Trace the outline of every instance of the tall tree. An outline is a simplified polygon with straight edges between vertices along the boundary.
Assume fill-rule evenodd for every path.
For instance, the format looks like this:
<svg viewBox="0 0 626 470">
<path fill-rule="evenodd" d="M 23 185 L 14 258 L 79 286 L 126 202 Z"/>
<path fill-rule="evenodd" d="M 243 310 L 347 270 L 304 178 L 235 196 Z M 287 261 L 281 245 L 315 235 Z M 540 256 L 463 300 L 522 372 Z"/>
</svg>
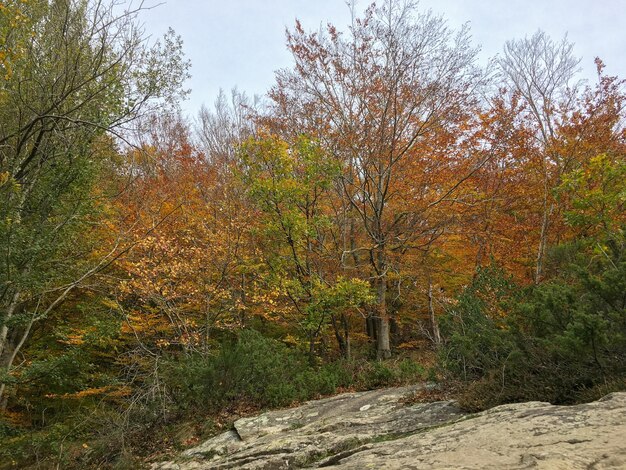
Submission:
<svg viewBox="0 0 626 470">
<path fill-rule="evenodd" d="M 164 117 L 150 120 L 153 133 L 139 150 L 134 150 L 127 155 L 128 172 L 138 173 L 131 187 L 116 200 L 119 216 L 115 232 L 120 232 L 129 227 L 133 249 L 115 264 L 122 278 L 117 287 L 117 298 L 127 311 L 128 328 L 134 331 L 147 349 L 156 354 L 170 346 L 177 349 L 207 351 L 213 338 L 213 332 L 243 325 L 243 280 L 246 250 L 254 218 L 232 190 L 233 180 L 222 181 L 221 164 L 208 161 L 191 143 L 189 127 L 179 118 Z"/>
<path fill-rule="evenodd" d="M 520 40 L 513 40 L 506 43 L 503 55 L 497 61 L 501 71 L 512 92 L 518 94 L 526 105 L 525 112 L 527 118 L 533 124 L 535 144 L 538 150 L 536 165 L 541 183 L 541 199 L 540 232 L 535 262 L 535 282 L 539 283 L 542 277 L 546 248 L 549 242 L 553 219 L 558 211 L 552 195 L 553 189 L 559 185 L 560 176 L 571 169 L 572 159 L 556 150 L 559 126 L 572 110 L 576 95 L 576 83 L 573 82 L 580 60 L 573 55 L 573 45 L 565 38 L 560 42 L 554 42 L 544 31 L 538 31 L 533 35 Z"/>
<path fill-rule="evenodd" d="M 441 17 L 419 12 L 414 2 L 389 0 L 380 7 L 370 6 L 362 18 L 354 18 L 347 34 L 342 33 L 330 24 L 324 33 L 307 33 L 298 22 L 294 31 L 288 33 L 288 46 L 295 60 L 295 69 L 278 71 L 277 82 L 270 95 L 274 102 L 275 125 L 305 130 L 318 138 L 328 153 L 341 163 L 344 173 L 337 183 L 344 202 L 344 260 L 354 259 L 355 263 L 368 262 L 370 279 L 377 291 L 376 332 L 378 357 L 390 357 L 389 322 L 387 291 L 390 252 L 399 249 L 398 244 L 409 244 L 415 241 L 414 233 L 428 231 L 422 223 L 424 210 L 443 200 L 458 187 L 463 177 L 428 187 L 425 205 L 415 206 L 396 212 L 391 210 L 392 203 L 403 196 L 398 182 L 406 166 L 417 160 L 427 164 L 431 156 L 418 150 L 423 141 L 435 136 L 441 130 L 461 132 L 456 138 L 461 139 L 465 132 L 461 123 L 466 118 L 477 76 L 473 64 L 476 52 L 470 45 L 467 28 L 455 33 L 448 28 Z M 456 165 L 452 159 L 435 165 L 435 170 Z M 355 240 L 355 225 L 365 238 L 361 243 Z"/>
<path fill-rule="evenodd" d="M 260 105 L 260 100 L 256 95 L 252 100 L 244 93 L 235 88 L 231 90 L 230 99 L 222 89 L 220 91 L 212 109 L 203 106 L 198 114 L 199 125 L 197 129 L 197 134 L 203 151 L 208 159 L 225 164 L 232 164 L 237 156 L 237 149 L 244 141 L 255 133 L 253 116 L 255 116 Z"/>
</svg>

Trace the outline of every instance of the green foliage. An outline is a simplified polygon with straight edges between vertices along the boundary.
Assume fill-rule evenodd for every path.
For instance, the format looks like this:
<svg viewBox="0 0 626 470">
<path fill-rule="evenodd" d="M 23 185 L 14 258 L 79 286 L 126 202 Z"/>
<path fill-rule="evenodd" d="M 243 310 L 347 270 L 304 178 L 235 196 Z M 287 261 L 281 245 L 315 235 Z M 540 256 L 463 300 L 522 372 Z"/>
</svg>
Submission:
<svg viewBox="0 0 626 470">
<path fill-rule="evenodd" d="M 537 286 L 514 289 L 515 296 L 498 295 L 485 303 L 485 286 L 502 285 L 502 276 L 496 272 L 480 273 L 476 278 L 485 277 L 477 283 L 482 287 L 470 286 L 462 296 L 454 312 L 448 313 L 443 322 L 447 341 L 441 353 L 441 365 L 454 377 L 465 381 L 478 380 L 470 386 L 463 401 L 468 408 L 485 408 L 496 404 L 514 401 L 541 400 L 556 403 L 573 403 L 584 399 L 599 398 L 589 390 L 602 391 L 601 384 L 618 383 L 626 374 L 626 307 L 624 297 L 626 290 L 626 241 L 623 236 L 615 236 L 605 242 L 614 249 L 596 251 L 597 240 L 576 243 L 573 247 L 563 247 L 552 255 L 552 270 L 561 273 L 556 278 Z M 489 312 L 504 308 L 506 316 L 495 322 Z"/>
<path fill-rule="evenodd" d="M 286 404 L 298 398 L 293 383 L 294 376 L 305 367 L 301 357 L 291 353 L 282 343 L 265 337 L 254 331 L 244 331 L 235 343 L 225 343 L 215 355 L 206 356 L 200 355 L 170 363 L 166 372 L 166 381 L 172 388 L 172 394 L 183 407 L 191 405 L 216 410 L 235 402 L 245 402 L 268 406 Z"/>
<path fill-rule="evenodd" d="M 97 177 L 113 164 L 107 160 L 105 147 L 113 147 L 113 141 L 103 134 L 122 123 L 128 123 L 154 100 L 179 96 L 178 89 L 186 77 L 187 64 L 182 58 L 179 40 L 169 34 L 163 45 L 157 43 L 152 47 L 143 41 L 135 24 L 136 14 L 118 15 L 107 2 L 90 2 L 83 0 L 44 2 L 37 0 L 31 2 L 12 2 L 9 9 L 2 8 L 2 17 L 16 8 L 23 19 L 11 19 L 29 25 L 26 31 L 12 29 L 9 40 L 14 41 L 18 32 L 22 34 L 19 58 L 12 69 L 12 78 L 0 84 L 4 99 L 0 99 L 0 249 L 2 256 L 0 272 L 0 288 L 4 298 L 10 298 L 17 291 L 24 297 L 36 297 L 39 291 L 70 282 L 85 268 L 87 248 L 83 246 L 86 232 L 93 238 L 94 220 L 98 220 L 93 189 Z M 128 100 L 137 103 L 129 109 Z M 6 24 L 3 19 L 0 35 Z M 147 87 L 146 82 L 156 83 Z"/>
<path fill-rule="evenodd" d="M 297 398 L 297 392 L 293 386 L 293 382 L 297 373 L 305 368 L 303 358 L 291 353 L 282 343 L 265 337 L 254 331 L 243 331 L 236 342 L 224 344 L 214 356 L 198 356 L 173 362 L 166 368 L 165 381 L 172 386 L 172 396 L 176 397 L 177 406 L 187 406 L 191 403 L 211 409 L 217 410 L 229 403 L 243 401 L 263 406 L 277 406 L 287 404 Z"/>
<path fill-rule="evenodd" d="M 25 1 L 21 0 L 4 0 L 0 5 L 0 102 L 2 101 L 4 93 L 4 83 L 12 79 L 15 68 L 24 58 L 25 51 L 33 23 L 38 13 L 42 11 L 42 6 L 45 4 L 40 0 Z"/>
<path fill-rule="evenodd" d="M 366 281 L 354 278 L 350 279 L 339 277 L 334 284 L 328 285 L 318 281 L 314 282 L 311 294 L 311 299 L 304 309 L 307 315 L 305 329 L 312 330 L 316 329 L 323 319 L 328 317 L 333 314 L 339 314 L 353 308 L 360 307 L 365 304 L 372 304 L 375 299 L 374 294 L 372 293 L 370 284 Z"/>
<path fill-rule="evenodd" d="M 581 167 L 565 175 L 562 179 L 562 183 L 556 193 L 562 198 L 569 198 L 571 202 L 571 209 L 565 212 L 566 221 L 572 226 L 582 228 L 587 236 L 595 234 L 606 235 L 620 230 L 626 210 L 626 186 L 624 182 L 626 175 L 626 161 L 623 155 L 613 155 L 601 154 L 591 159 Z"/>
<path fill-rule="evenodd" d="M 271 407 L 284 406 L 296 401 L 334 392 L 341 383 L 340 375 L 329 369 L 312 369 L 306 357 L 300 352 L 290 349 L 281 342 L 265 337 L 256 331 L 244 330 L 235 343 L 224 343 L 215 356 L 194 356 L 190 358 L 182 358 L 169 364 L 166 369 L 165 380 L 171 387 L 171 393 L 175 400 L 177 407 L 210 409 L 217 410 L 237 403 L 257 407 Z"/>
<path fill-rule="evenodd" d="M 306 240 L 313 238 L 329 223 L 321 213 L 320 206 L 323 193 L 329 189 L 333 180 L 339 173 L 339 166 L 323 153 L 320 146 L 302 135 L 291 148 L 286 142 L 274 137 L 256 140 L 252 139 L 243 144 L 240 150 L 243 164 L 242 178 L 248 188 L 250 197 L 261 210 L 264 215 L 264 231 L 267 238 L 274 238 L 282 244 L 294 249 L 292 263 L 298 263 L 298 259 L 307 248 Z"/>
<path fill-rule="evenodd" d="M 124 346 L 119 336 L 120 319 L 111 314 L 110 308 L 96 297 L 86 298 L 79 303 L 69 302 L 60 308 L 33 335 L 27 352 L 29 360 L 20 363 L 10 378 L 9 397 L 13 414 L 7 414 L 0 421 L 0 437 L 5 445 L 0 447 L 0 462 L 19 462 L 7 468 L 18 468 L 39 461 L 43 468 L 54 465 L 47 458 L 57 459 L 61 467 L 87 468 L 86 460 L 70 463 L 74 456 L 86 452 L 96 460 L 105 455 L 114 460 L 123 443 L 118 434 L 127 430 L 121 410 L 127 394 L 128 387 L 117 374 L 119 367 L 117 353 Z M 102 453 L 91 445 L 98 440 L 107 435 Z M 82 448 L 84 441 L 90 442 L 90 447 Z"/>
<path fill-rule="evenodd" d="M 307 297 L 311 288 L 313 255 L 320 249 L 318 238 L 328 225 L 328 221 L 321 208 L 325 193 L 330 189 L 333 179 L 339 172 L 339 166 L 323 153 L 320 146 L 303 135 L 291 146 L 276 137 L 267 137 L 263 139 L 250 139 L 241 146 L 240 151 L 242 162 L 241 176 L 248 190 L 248 194 L 254 206 L 260 210 L 262 222 L 259 230 L 272 275 L 278 283 L 292 279 L 289 289 L 295 297 Z"/>
<path fill-rule="evenodd" d="M 235 343 L 224 343 L 215 355 L 183 357 L 168 363 L 165 369 L 164 379 L 168 386 L 176 407 L 181 411 L 193 409 L 218 410 L 238 404 L 264 408 L 283 406 L 296 402 L 334 393 L 341 388 L 369 389 L 403 383 L 409 383 L 425 379 L 425 370 L 416 363 L 408 359 L 395 363 L 340 361 L 319 366 L 311 365 L 307 356 L 257 332 L 245 329 Z"/>
<path fill-rule="evenodd" d="M 502 363 L 514 348 L 509 334 L 506 315 L 507 304 L 516 297 L 516 287 L 501 269 L 493 265 L 486 268 L 480 268 L 469 286 L 463 291 L 454 307 L 441 318 L 440 325 L 441 333 L 446 339 L 445 346 L 440 354 L 440 364 L 454 375 L 468 381 L 479 378 Z"/>
<path fill-rule="evenodd" d="M 367 388 L 378 388 L 395 382 L 395 376 L 394 371 L 383 362 L 379 361 L 371 362 L 371 366 L 364 375 L 365 383 Z"/>
<path fill-rule="evenodd" d="M 332 315 L 344 314 L 348 310 L 374 301 L 369 285 L 362 280 L 337 277 L 336 273 L 328 272 L 329 247 L 325 245 L 324 239 L 336 237 L 329 230 L 330 221 L 324 207 L 329 201 L 329 192 L 340 171 L 340 164 L 324 152 L 318 143 L 302 135 L 291 145 L 275 136 L 269 136 L 259 139 L 249 139 L 240 147 L 241 162 L 240 175 L 248 190 L 248 195 L 261 216 L 258 232 L 259 244 L 263 247 L 268 269 L 265 279 L 268 284 L 284 294 L 294 306 L 299 315 L 297 322 L 307 340 L 312 344 L 324 325 Z"/>
<path fill-rule="evenodd" d="M 306 202 L 307 195 L 313 195 L 330 188 L 333 178 L 339 175 L 339 165 L 326 155 L 318 144 L 304 136 L 300 136 L 292 147 L 274 136 L 256 140 L 251 139 L 244 143 L 240 150 L 244 168 L 243 177 L 245 182 L 249 184 L 251 194 L 265 211 L 271 212 L 276 210 L 276 205 L 284 204 L 287 209 L 297 209 L 302 204 Z"/>
<path fill-rule="evenodd" d="M 49 1 L 34 0 L 0 5 L 0 20 L 0 92 L 0 407 L 5 408 L 6 398 L 29 396 L 25 391 L 43 386 L 48 394 L 71 392 L 94 381 L 83 376 L 97 376 L 96 369 L 79 349 L 60 353 L 39 348 L 31 361 L 16 362 L 34 334 L 52 334 L 57 323 L 57 310 L 70 295 L 112 261 L 121 240 L 113 241 L 103 214 L 111 188 L 102 176 L 110 173 L 115 165 L 109 158 L 116 152 L 114 140 L 107 132 L 117 133 L 121 124 L 126 127 L 143 112 L 179 97 L 188 66 L 182 55 L 180 40 L 170 32 L 161 44 L 146 41 L 136 23 L 139 9 L 123 12 L 120 2 L 93 2 L 86 0 Z M 30 406 L 29 400 L 20 400 L 15 405 Z"/>
<path fill-rule="evenodd" d="M 501 271 L 491 269 L 480 271 L 472 283 L 460 297 L 456 307 L 442 319 L 442 328 L 446 341 L 440 356 L 440 364 L 454 378 L 465 381 L 469 386 L 463 400 L 466 407 L 479 409 L 510 401 L 541 400 L 556 403 L 571 403 L 599 398 L 603 393 L 623 389 L 626 370 L 626 234 L 623 217 L 625 165 L 620 156 L 599 155 L 565 176 L 557 195 L 570 200 L 572 206 L 564 215 L 570 226 L 581 231 L 579 239 L 551 248 L 545 269 L 550 278 L 542 284 L 524 288 L 511 285 Z"/>
</svg>

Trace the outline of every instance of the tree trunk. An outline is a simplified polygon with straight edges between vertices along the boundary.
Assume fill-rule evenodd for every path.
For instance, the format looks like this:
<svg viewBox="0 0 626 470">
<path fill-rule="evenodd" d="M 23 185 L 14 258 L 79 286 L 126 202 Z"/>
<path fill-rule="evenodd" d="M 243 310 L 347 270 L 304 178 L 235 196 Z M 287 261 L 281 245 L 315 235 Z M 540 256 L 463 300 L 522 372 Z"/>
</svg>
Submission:
<svg viewBox="0 0 626 470">
<path fill-rule="evenodd" d="M 547 245 L 550 220 L 551 215 L 554 209 L 552 204 L 548 209 L 547 200 L 545 200 L 544 203 L 544 208 L 541 227 L 540 237 L 537 255 L 535 271 L 535 284 L 539 284 L 541 282 L 543 275 L 544 261 L 545 253 Z M 547 195 L 544 197 L 547 199 Z"/>
<path fill-rule="evenodd" d="M 399 325 L 397 320 L 396 311 L 392 309 L 392 313 L 389 314 L 390 343 L 393 348 L 397 347 L 401 342 L 401 333 Z"/>
<path fill-rule="evenodd" d="M 8 348 L 3 352 L 5 352 L 7 359 L 3 359 L 1 355 L 0 358 L 2 360 L 0 365 L 1 369 L 0 370 L 4 370 L 7 374 L 9 373 L 17 356 L 17 355 L 23 346 L 30 333 L 32 327 L 35 321 L 35 314 L 33 314 L 30 319 L 28 325 L 22 333 L 19 342 L 13 346 L 9 354 Z M 2 382 L 0 385 L 0 411 L 6 410 L 8 401 L 5 395 L 6 383 Z"/>
<path fill-rule="evenodd" d="M 337 343 L 341 356 L 345 358 L 347 351 L 347 345 L 345 339 L 334 314 L 331 314 L 330 316 L 334 334 L 337 341 Z"/>
<path fill-rule="evenodd" d="M 19 302 L 20 293 L 18 290 L 13 296 L 8 306 L 5 314 L 3 320 L 2 328 L 0 330 L 0 359 L 3 355 L 6 346 L 9 329 L 8 325 L 9 321 L 12 317 Z"/>
<path fill-rule="evenodd" d="M 437 319 L 435 313 L 433 299 L 433 294 L 432 281 L 430 276 L 428 276 L 428 304 L 433 340 L 435 346 L 439 346 L 441 343 L 441 337 Z"/>
<path fill-rule="evenodd" d="M 377 351 L 377 357 L 379 360 L 391 357 L 390 342 L 390 336 L 389 319 L 386 301 L 387 281 L 387 277 L 383 270 L 380 276 L 378 286 L 378 312 Z"/>
<path fill-rule="evenodd" d="M 313 365 L 314 363 L 315 365 L 315 336 L 313 333 L 309 333 L 309 348 L 308 355 L 309 363 Z"/>
<path fill-rule="evenodd" d="M 376 341 L 377 334 L 376 333 L 376 325 L 375 316 L 371 310 L 369 310 L 368 313 L 367 317 L 365 318 L 365 322 L 366 332 L 371 341 Z"/>
<path fill-rule="evenodd" d="M 351 358 L 351 348 L 349 330 L 349 324 L 347 316 L 344 314 L 342 314 L 341 319 L 344 331 L 345 345 L 345 354 L 344 356 L 346 360 L 350 360 Z"/>
<path fill-rule="evenodd" d="M 8 323 L 15 313 L 16 310 L 19 303 L 20 293 L 18 290 L 12 297 L 4 315 L 2 328 L 0 328 L 0 372 L 8 374 L 17 353 L 17 349 L 10 344 L 15 341 L 9 337 L 9 330 Z M 7 399 L 5 395 L 6 386 L 6 382 L 0 382 L 0 411 L 4 411 L 7 406 Z M 15 336 L 16 332 L 14 330 L 11 336 Z M 29 326 L 28 331 L 31 330 Z"/>
</svg>

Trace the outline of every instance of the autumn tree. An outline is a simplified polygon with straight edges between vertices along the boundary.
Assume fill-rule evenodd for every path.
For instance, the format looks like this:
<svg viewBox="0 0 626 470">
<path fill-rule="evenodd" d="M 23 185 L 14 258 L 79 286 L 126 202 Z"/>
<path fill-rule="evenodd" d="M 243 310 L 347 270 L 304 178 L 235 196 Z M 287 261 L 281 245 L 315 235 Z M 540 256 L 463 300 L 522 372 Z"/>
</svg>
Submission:
<svg viewBox="0 0 626 470">
<path fill-rule="evenodd" d="M 459 132 L 455 139 L 463 139 L 463 123 L 472 104 L 472 91 L 476 85 L 475 50 L 470 46 L 467 28 L 454 34 L 440 17 L 418 11 L 414 2 L 387 1 L 380 7 L 371 6 L 362 18 L 355 18 L 346 34 L 329 25 L 324 33 L 306 33 L 299 22 L 288 34 L 288 46 L 295 60 L 295 68 L 278 72 L 276 85 L 270 94 L 274 102 L 275 125 L 284 129 L 303 129 L 318 137 L 324 148 L 342 166 L 342 175 L 337 182 L 344 205 L 344 261 L 369 266 L 371 282 L 377 289 L 376 330 L 378 356 L 384 358 L 390 355 L 387 291 L 391 253 L 416 242 L 416 233 L 426 234 L 429 229 L 424 226 L 424 211 L 446 198 L 459 186 L 463 176 L 428 187 L 419 183 L 425 174 L 404 172 L 417 161 L 428 165 L 431 156 L 418 150 L 421 144 L 441 130 Z M 414 188 L 428 192 L 428 196 L 418 203 L 396 211 L 391 207 L 402 195 L 398 183 L 400 179 L 414 179 Z M 435 173 L 427 176 L 430 181 L 437 179 L 437 170 L 455 165 L 452 160 L 433 163 Z M 357 231 L 364 236 L 358 241 Z"/>
<path fill-rule="evenodd" d="M 536 147 L 533 137 L 533 129 L 523 117 L 523 105 L 518 98 L 511 98 L 506 91 L 500 90 L 488 98 L 482 111 L 478 115 L 479 126 L 474 135 L 477 144 L 472 152 L 482 152 L 491 156 L 482 167 L 472 175 L 460 197 L 456 198 L 457 204 L 453 207 L 454 219 L 454 231 L 462 245 L 461 249 L 465 254 L 465 261 L 460 263 L 467 265 L 470 277 L 475 269 L 488 265 L 495 259 L 520 279 L 531 279 L 533 275 L 529 266 L 536 261 L 535 255 L 536 233 L 533 214 L 537 212 L 537 180 L 528 169 L 536 154 Z"/>
<path fill-rule="evenodd" d="M 126 172 L 137 174 L 131 189 L 123 192 L 116 202 L 119 217 L 115 232 L 128 230 L 132 250 L 115 264 L 122 282 L 117 285 L 116 297 L 126 314 L 126 332 L 137 336 L 147 349 L 158 355 L 162 351 L 207 352 L 214 343 L 216 334 L 244 326 L 246 322 L 246 269 L 251 249 L 249 239 L 253 221 L 248 209 L 232 190 L 236 181 L 223 181 L 222 164 L 211 162 L 192 142 L 189 127 L 182 118 L 164 116 L 150 120 L 153 135 L 147 136 L 140 149 L 131 151 L 126 157 Z"/>
<path fill-rule="evenodd" d="M 21 2 L 17 0 L 4 1 L 0 7 L 0 83 L 8 81 L 12 78 L 15 65 L 23 56 L 32 25 L 32 17 L 28 13 L 33 7 L 25 2 Z M 34 2 L 36 6 L 38 2 Z M 4 89 L 3 85 L 0 89 Z"/>
<path fill-rule="evenodd" d="M 371 300 L 368 286 L 358 279 L 342 278 L 332 246 L 332 214 L 330 201 L 333 196 L 332 185 L 340 170 L 338 162 L 328 158 L 317 143 L 302 135 L 292 146 L 274 136 L 268 136 L 263 139 L 247 141 L 241 148 L 242 174 L 249 191 L 250 202 L 259 212 L 258 242 L 267 266 L 267 288 L 286 300 L 296 315 L 288 315 L 308 341 L 310 355 L 315 354 L 315 342 L 330 322 L 341 353 L 345 357 L 350 357 L 350 338 L 347 311 Z"/>
<path fill-rule="evenodd" d="M 545 32 L 539 31 L 530 37 L 507 42 L 503 56 L 497 59 L 503 81 L 509 90 L 508 103 L 503 106 L 517 109 L 509 125 L 510 135 L 516 135 L 515 140 L 508 141 L 505 147 L 510 154 L 506 170 L 518 180 L 517 188 L 511 184 L 510 191 L 523 191 L 524 197 L 530 204 L 524 211 L 517 211 L 519 223 L 524 223 L 530 236 L 526 244 L 535 247 L 533 280 L 538 284 L 544 275 L 543 265 L 547 247 L 572 236 L 571 227 L 564 223 L 563 212 L 567 207 L 564 200 L 555 198 L 557 188 L 561 183 L 563 175 L 576 169 L 598 154 L 617 151 L 622 140 L 620 118 L 623 95 L 619 81 L 614 77 L 606 77 L 603 72 L 604 64 L 597 58 L 598 81 L 595 85 L 584 87 L 575 79 L 580 61 L 574 56 L 573 45 L 565 38 L 559 42 L 552 41 Z M 505 122 L 500 120 L 498 126 Z"/>
<path fill-rule="evenodd" d="M 1 395 L 18 353 L 28 339 L 33 326 L 44 319 L 86 280 L 109 264 L 118 252 L 116 243 L 93 258 L 84 236 L 97 222 L 90 219 L 96 199 L 90 191 L 111 150 L 114 141 L 105 137 L 107 132 L 120 136 L 136 117 L 150 108 L 160 110 L 165 102 L 173 103 L 180 95 L 188 64 L 182 57 L 180 40 L 170 31 L 162 42 L 149 43 L 136 23 L 141 9 L 129 9 L 121 13 L 117 2 L 93 2 L 85 0 L 40 1 L 22 3 L 21 7 L 30 27 L 19 56 L 14 63 L 11 79 L 2 82 L 0 109 L 0 250 L 2 258 L 0 273 L 0 339 Z"/>
</svg>

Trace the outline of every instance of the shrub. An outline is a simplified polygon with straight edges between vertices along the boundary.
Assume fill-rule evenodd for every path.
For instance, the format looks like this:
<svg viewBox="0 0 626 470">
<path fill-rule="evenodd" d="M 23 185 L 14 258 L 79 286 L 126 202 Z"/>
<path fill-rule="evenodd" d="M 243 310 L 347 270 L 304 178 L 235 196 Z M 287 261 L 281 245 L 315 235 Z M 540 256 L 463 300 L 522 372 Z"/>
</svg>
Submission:
<svg viewBox="0 0 626 470">
<path fill-rule="evenodd" d="M 248 401 L 261 407 L 286 405 L 297 399 L 299 394 L 294 385 L 295 376 L 307 367 L 306 360 L 300 353 L 292 351 L 278 341 L 265 337 L 253 330 L 244 330 L 235 342 L 225 342 L 215 355 L 197 355 L 180 357 L 169 361 L 165 368 L 165 379 L 176 406 L 183 409 L 198 407 L 217 410 L 229 404 L 241 401 Z"/>
<path fill-rule="evenodd" d="M 506 312 L 510 303 L 515 300 L 517 287 L 501 269 L 495 266 L 479 269 L 472 282 L 459 297 L 455 308 L 441 318 L 440 327 L 445 343 L 439 354 L 439 364 L 455 377 L 467 382 L 481 378 L 490 371 L 500 366 L 511 353 L 514 347 L 507 328 Z"/>
<path fill-rule="evenodd" d="M 225 342 L 216 354 L 183 356 L 167 360 L 162 378 L 166 384 L 174 410 L 182 412 L 198 409 L 215 412 L 232 405 L 247 404 L 262 408 L 285 406 L 297 401 L 307 400 L 334 393 L 341 388 L 370 389 L 422 380 L 425 374 L 423 367 L 408 358 L 398 362 L 339 361 L 318 366 L 311 365 L 307 357 L 302 352 L 289 348 L 279 341 L 264 336 L 254 330 L 244 330 L 236 341 Z"/>
<path fill-rule="evenodd" d="M 556 277 L 540 285 L 522 289 L 506 282 L 501 271 L 490 269 L 479 272 L 474 281 L 460 297 L 455 309 L 441 321 L 446 341 L 440 355 L 440 363 L 450 376 L 468 383 L 467 391 L 461 401 L 467 408 L 480 409 L 506 402 L 536 400 L 565 404 L 596 398 L 604 391 L 622 388 L 626 374 L 626 306 L 623 301 L 626 290 L 626 251 L 623 236 L 606 242 L 607 250 L 598 243 L 559 247 L 553 254 L 552 267 Z"/>
</svg>

